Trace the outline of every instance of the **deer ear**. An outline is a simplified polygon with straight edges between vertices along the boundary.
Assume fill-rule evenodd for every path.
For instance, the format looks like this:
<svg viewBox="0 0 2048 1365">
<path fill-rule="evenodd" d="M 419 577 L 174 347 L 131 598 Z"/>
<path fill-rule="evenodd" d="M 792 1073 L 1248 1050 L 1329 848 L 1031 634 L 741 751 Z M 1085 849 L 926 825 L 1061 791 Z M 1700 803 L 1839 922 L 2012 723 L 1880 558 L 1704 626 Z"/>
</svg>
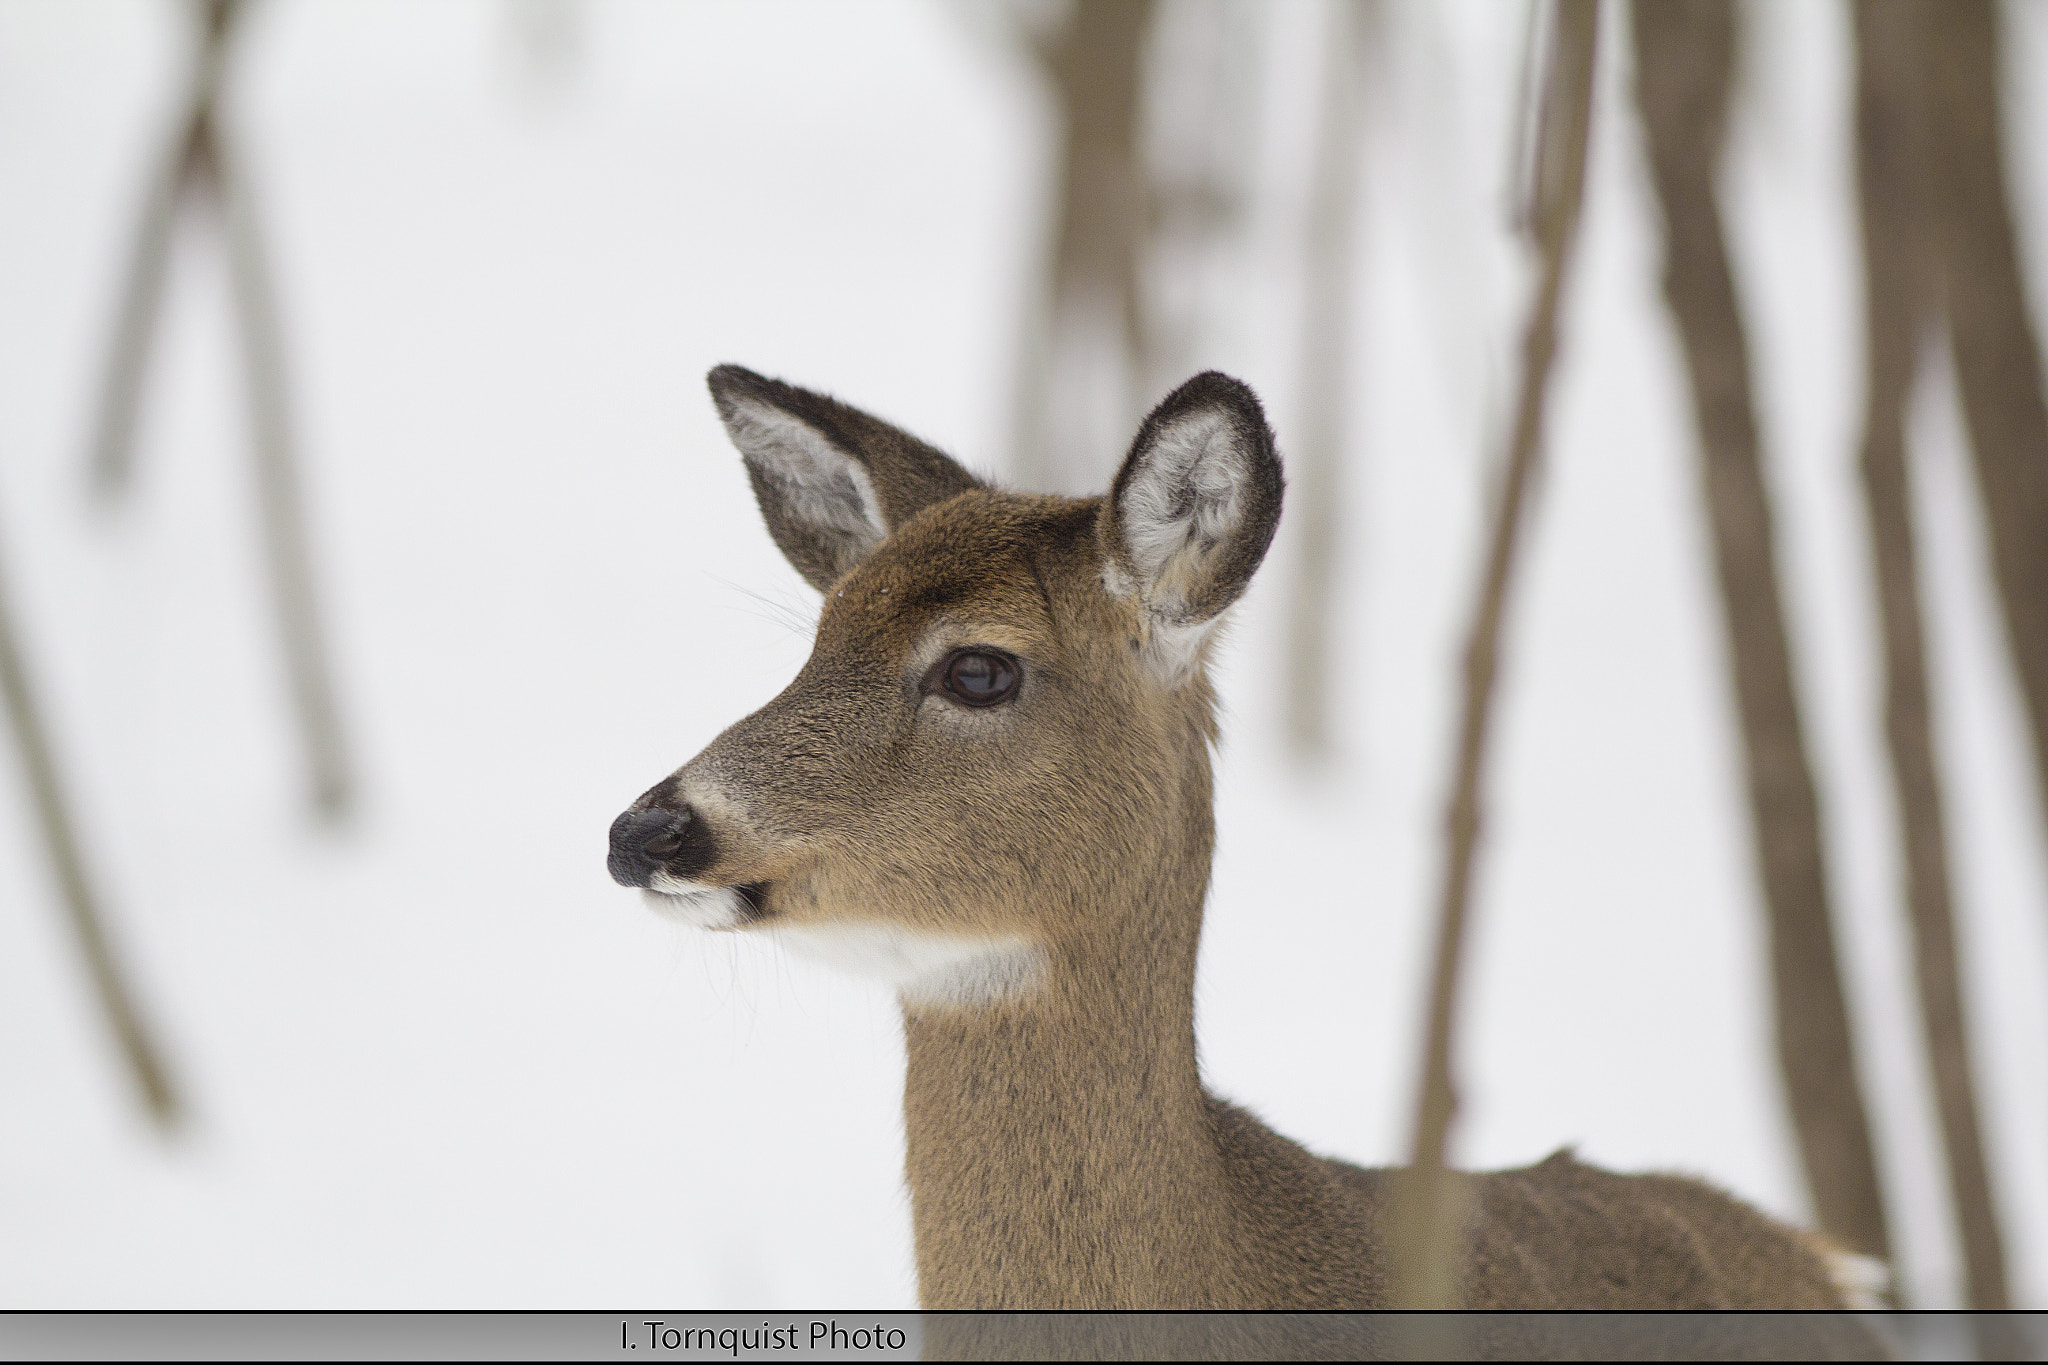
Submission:
<svg viewBox="0 0 2048 1365">
<path fill-rule="evenodd" d="M 1098 526 L 1109 591 L 1140 606 L 1146 657 L 1167 685 L 1178 685 L 1192 673 L 1202 646 L 1223 611 L 1241 596 L 1268 549 L 1280 517 L 1284 482 L 1274 440 L 1258 400 L 1246 384 L 1209 371 L 1190 380 L 1166 398 L 1145 420 L 1106 500 Z"/>
<path fill-rule="evenodd" d="M 718 414 L 744 459 L 756 498 L 773 540 L 807 582 L 822 593 L 923 507 L 983 485 L 947 456 L 900 429 L 824 395 L 769 379 L 738 366 L 721 364 L 706 377 Z"/>
</svg>

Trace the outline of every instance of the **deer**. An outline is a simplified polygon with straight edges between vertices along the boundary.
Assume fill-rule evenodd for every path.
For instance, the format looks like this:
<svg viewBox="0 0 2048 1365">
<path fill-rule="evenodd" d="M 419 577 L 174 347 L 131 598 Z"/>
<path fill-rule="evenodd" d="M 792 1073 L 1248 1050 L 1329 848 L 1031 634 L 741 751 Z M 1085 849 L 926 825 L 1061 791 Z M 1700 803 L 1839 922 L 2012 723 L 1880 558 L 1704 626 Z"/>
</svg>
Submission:
<svg viewBox="0 0 2048 1365">
<path fill-rule="evenodd" d="M 1214 841 L 1211 752 L 1220 735 L 1208 665 L 1220 625 L 1263 561 L 1281 516 L 1284 480 L 1273 434 L 1251 388 L 1216 371 L 1194 376 L 1146 416 L 1106 495 L 1079 499 L 1003 491 L 900 428 L 831 397 L 723 364 L 707 380 L 773 541 L 822 599 L 811 655 L 786 689 L 639 797 L 609 827 L 608 872 L 664 916 L 698 929 L 759 935 L 894 989 L 906 1034 L 905 1143 L 919 1301 L 927 1309 L 1376 1309 L 1390 1304 L 1389 1216 L 1397 1172 L 1317 1156 L 1204 1088 L 1193 1025 L 1196 964 Z M 1459 1301 L 1475 1310 L 1873 1307 L 1881 1268 L 1688 1176 L 1613 1173 L 1578 1161 L 1568 1149 L 1526 1168 L 1455 1175 L 1462 1227 Z"/>
</svg>

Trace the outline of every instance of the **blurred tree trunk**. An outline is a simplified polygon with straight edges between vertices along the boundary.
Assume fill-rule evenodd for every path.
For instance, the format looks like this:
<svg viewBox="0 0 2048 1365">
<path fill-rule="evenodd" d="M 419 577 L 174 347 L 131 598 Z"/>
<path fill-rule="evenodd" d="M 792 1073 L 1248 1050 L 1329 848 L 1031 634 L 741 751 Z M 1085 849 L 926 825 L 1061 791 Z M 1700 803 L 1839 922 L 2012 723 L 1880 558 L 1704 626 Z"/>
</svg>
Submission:
<svg viewBox="0 0 2048 1365">
<path fill-rule="evenodd" d="M 1090 0 L 1076 4 L 1059 30 L 1033 40 L 1033 48 L 1059 103 L 1063 124 L 1057 216 L 1043 313 L 1025 340 L 1015 463 L 1020 482 L 1033 489 L 1074 493 L 1098 492 L 1117 452 L 1104 442 L 1123 440 L 1133 425 L 1142 329 L 1139 295 L 1139 251 L 1147 213 L 1140 145 L 1140 81 L 1145 39 L 1154 7 L 1151 0 Z"/>
<path fill-rule="evenodd" d="M 1363 67 L 1377 17 L 1374 0 L 1332 0 L 1326 37 L 1320 139 L 1307 223 L 1301 419 L 1288 459 L 1298 560 L 1288 623 L 1286 730 L 1297 759 L 1315 761 L 1327 755 L 1331 739 L 1329 716 L 1329 643 L 1342 463 L 1348 435 L 1349 377 L 1354 353 L 1352 311 L 1358 260 L 1356 208 L 1364 137 Z"/>
<path fill-rule="evenodd" d="M 1938 308 L 1938 264 L 1923 171 L 1927 151 L 1918 55 L 1928 41 L 1919 0 L 1866 0 L 1853 6 L 1858 56 L 1858 157 L 1868 314 L 1866 414 L 1862 466 L 1886 655 L 1886 728 L 1905 854 L 1907 891 L 1922 1016 L 1938 1100 L 1951 1189 L 1967 1271 L 1969 1308 L 2001 1311 L 2009 1306 L 2004 1257 L 1979 1124 L 1958 971 L 1944 815 L 1931 726 L 1915 539 L 1904 437 L 1906 408 Z"/>
<path fill-rule="evenodd" d="M 1715 191 L 1735 49 L 1735 9 L 1721 0 L 1636 0 L 1632 10 L 1637 58 L 1636 95 L 1648 134 L 1651 169 L 1666 228 L 1665 292 L 1686 352 L 1699 429 L 1706 501 L 1716 552 L 1771 943 L 1778 1050 L 1808 1179 L 1824 1230 L 1856 1252 L 1888 1258 L 1888 1236 L 1833 939 L 1816 790 L 1803 738 L 1776 572 L 1771 513 L 1759 461 L 1744 332 L 1728 263 Z"/>
<path fill-rule="evenodd" d="M 1929 196 L 1961 403 L 1985 505 L 1993 572 L 2000 593 L 2010 646 L 2031 721 L 2042 810 L 2048 815 L 2048 402 L 2044 402 L 2041 352 L 2030 321 L 2004 177 L 2000 114 L 2000 67 L 1997 10 L 1990 0 L 1948 0 L 1922 22 L 1921 62 L 1929 122 Z"/>
<path fill-rule="evenodd" d="M 1233 0 L 1161 0 L 1154 10 L 1146 45 L 1146 75 L 1140 93 L 1140 174 L 1145 215 L 1139 253 L 1139 402 L 1144 403 L 1175 388 L 1200 368 L 1208 336 L 1233 301 L 1223 296 L 1242 286 L 1242 251 L 1253 193 L 1259 48 L 1264 11 Z"/>
<path fill-rule="evenodd" d="M 105 1017 L 153 1121 L 164 1129 L 176 1124 L 181 1108 L 157 1044 L 153 1041 L 109 942 L 70 817 L 52 746 L 47 735 L 9 615 L 4 586 L 0 584 L 0 701 L 14 734 L 58 888 Z"/>
<path fill-rule="evenodd" d="M 1448 1133 L 1458 1103 L 1450 1068 L 1462 956 L 1479 831 L 1485 759 L 1498 671 L 1498 658 L 1525 506 L 1540 456 L 1549 381 L 1557 349 L 1558 319 L 1583 202 L 1599 15 L 1598 0 L 1559 0 L 1544 84 L 1532 179 L 1532 225 L 1542 273 L 1523 339 L 1523 364 L 1512 439 L 1464 658 L 1463 706 L 1446 828 L 1446 867 L 1438 920 L 1416 1116 L 1413 1164 L 1397 1186 L 1391 1240 L 1394 1307 L 1405 1309 L 1456 1308 L 1458 1232 L 1464 1220 L 1446 1173 Z M 1409 1345 L 1422 1357 L 1455 1358 L 1456 1320 L 1418 1316 Z"/>
</svg>

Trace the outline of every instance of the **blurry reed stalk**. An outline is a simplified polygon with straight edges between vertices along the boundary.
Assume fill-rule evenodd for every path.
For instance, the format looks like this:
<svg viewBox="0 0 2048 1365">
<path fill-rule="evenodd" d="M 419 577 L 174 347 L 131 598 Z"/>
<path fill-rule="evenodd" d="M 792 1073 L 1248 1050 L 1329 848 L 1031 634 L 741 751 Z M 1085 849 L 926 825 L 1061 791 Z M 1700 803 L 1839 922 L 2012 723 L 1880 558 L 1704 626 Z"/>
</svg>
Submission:
<svg viewBox="0 0 2048 1365">
<path fill-rule="evenodd" d="M 204 0 L 195 6 L 201 28 L 189 100 L 145 203 L 109 358 L 93 454 L 93 481 L 103 497 L 117 496 L 132 483 L 136 425 L 141 389 L 162 308 L 169 249 L 178 207 L 186 198 L 210 202 L 219 208 L 246 374 L 260 520 L 290 691 L 307 758 L 312 803 L 328 819 L 344 814 L 352 799 L 353 782 L 335 696 L 304 524 L 279 321 L 269 265 L 247 180 L 223 131 L 219 109 L 223 72 L 233 34 L 247 7 L 238 0 Z"/>
<path fill-rule="evenodd" d="M 171 1083 L 158 1045 L 153 1041 L 110 946 L 69 815 L 57 766 L 10 616 L 4 583 L 0 583 L 0 696 L 16 741 L 58 888 L 104 1015 L 153 1121 L 164 1130 L 176 1125 L 182 1107 Z"/>
<path fill-rule="evenodd" d="M 1521 383 L 1506 470 L 1488 542 L 1484 572 L 1464 655 L 1464 699 L 1447 825 L 1446 863 L 1428 1007 L 1412 1166 L 1397 1185 L 1393 1218 L 1394 1306 L 1407 1309 L 1456 1308 L 1462 1215 L 1446 1167 L 1448 1134 L 1457 1105 L 1450 1065 L 1463 948 L 1481 817 L 1480 800 L 1508 596 L 1528 492 L 1537 472 L 1549 381 L 1556 353 L 1560 305 L 1582 209 L 1599 13 L 1598 0 L 1557 0 L 1536 139 L 1531 225 L 1542 272 L 1524 336 Z"/>
<path fill-rule="evenodd" d="M 1867 402 L 1861 462 L 1886 662 L 1885 726 L 1895 786 L 1920 1005 L 1968 1283 L 1967 1307 L 2003 1311 L 2009 1304 L 2002 1242 L 1979 1123 L 1959 978 L 1944 811 L 1932 731 L 1915 537 L 1905 445 L 1905 409 L 1939 310 L 1939 267 L 1924 170 L 1929 152 L 1920 68 L 1922 47 L 1935 41 L 1924 29 L 1925 8 L 1911 0 L 1867 0 L 1853 7 L 1858 58 L 1857 145 L 1867 304 Z M 1998 1358 L 1997 1342 L 1984 1342 L 1986 1358 Z"/>
<path fill-rule="evenodd" d="M 1734 291 L 1714 186 L 1723 146 L 1736 40 L 1735 9 L 1720 0 L 1638 0 L 1632 9 L 1637 59 L 1637 100 L 1648 136 L 1652 176 L 1666 227 L 1665 294 L 1686 355 L 1699 433 L 1705 503 L 1714 543 L 1735 692 L 1742 724 L 1753 825 L 1769 922 L 1778 1053 L 1807 1176 L 1823 1230 L 1854 1251 L 1886 1259 L 1890 1247 L 1837 961 L 1815 783 L 1805 746 L 1776 571 L 1772 516 L 1760 466 L 1743 325 Z"/>
</svg>

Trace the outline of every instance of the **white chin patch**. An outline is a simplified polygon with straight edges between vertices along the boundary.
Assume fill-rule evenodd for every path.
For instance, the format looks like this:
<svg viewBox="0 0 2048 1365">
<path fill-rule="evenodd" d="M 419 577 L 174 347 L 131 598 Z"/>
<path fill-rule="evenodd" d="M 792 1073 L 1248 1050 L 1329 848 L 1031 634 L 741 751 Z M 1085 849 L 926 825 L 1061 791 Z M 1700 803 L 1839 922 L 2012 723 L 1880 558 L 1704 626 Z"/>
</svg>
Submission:
<svg viewBox="0 0 2048 1365">
<path fill-rule="evenodd" d="M 775 927 L 774 934 L 796 954 L 893 987 L 909 1006 L 972 1008 L 990 1004 L 1028 988 L 1036 978 L 1044 960 L 1040 949 L 1016 937 L 974 937 L 927 933 L 882 924 L 850 925 L 791 925 Z"/>
<path fill-rule="evenodd" d="M 672 877 L 657 871 L 649 888 L 642 893 L 644 903 L 663 917 L 678 923 L 701 929 L 729 929 L 737 927 L 744 918 L 742 898 L 735 888 L 706 886 Z"/>
</svg>

